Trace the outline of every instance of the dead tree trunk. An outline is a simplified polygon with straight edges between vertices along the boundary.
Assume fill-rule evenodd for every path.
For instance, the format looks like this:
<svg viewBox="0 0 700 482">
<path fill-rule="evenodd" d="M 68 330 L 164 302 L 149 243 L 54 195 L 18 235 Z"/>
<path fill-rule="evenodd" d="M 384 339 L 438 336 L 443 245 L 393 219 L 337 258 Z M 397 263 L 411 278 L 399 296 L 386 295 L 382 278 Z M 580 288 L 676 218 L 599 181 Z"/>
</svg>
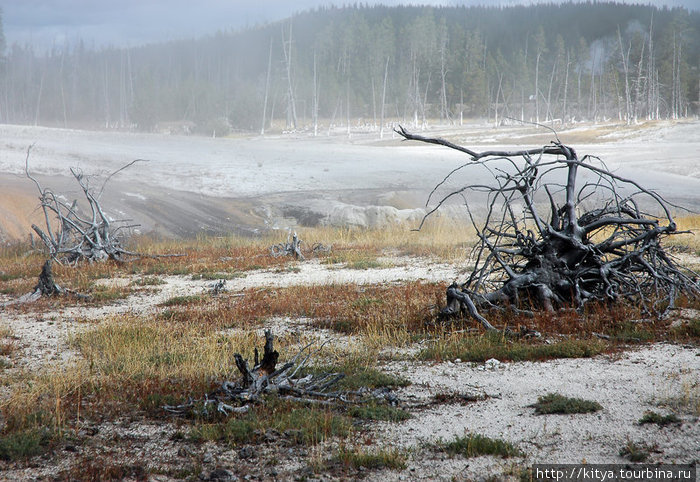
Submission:
<svg viewBox="0 0 700 482">
<path fill-rule="evenodd" d="M 66 291 L 54 282 L 52 267 L 52 260 L 48 259 L 44 264 L 41 271 L 38 282 L 34 289 L 34 293 L 36 293 L 40 296 L 53 296 L 62 294 Z"/>
<path fill-rule="evenodd" d="M 40 273 L 37 284 L 32 291 L 23 295 L 17 299 L 1 304 L 0 308 L 37 301 L 43 296 L 51 297 L 54 296 L 71 295 L 76 298 L 86 300 L 90 299 L 90 295 L 76 292 L 62 287 L 56 283 L 53 276 L 52 261 L 50 257 L 44 264 Z"/>
<path fill-rule="evenodd" d="M 469 209 L 468 193 L 486 193 L 488 197 L 484 222 L 479 224 L 469 211 L 480 242 L 475 248 L 476 266 L 466 282 L 450 286 L 447 291 L 447 305 L 440 315 L 449 317 L 465 313 L 480 321 L 488 329 L 495 329 L 478 311 L 498 309 L 554 311 L 566 307 L 581 308 L 589 302 L 607 303 L 628 301 L 642 308 L 645 312 L 662 316 L 673 307 L 679 296 L 700 297 L 697 273 L 681 268 L 662 247 L 663 238 L 678 233 L 668 203 L 657 193 L 609 171 L 598 158 L 589 155 L 579 159 L 575 150 L 557 141 L 543 147 L 529 150 L 477 152 L 442 139 L 419 136 L 400 128 L 397 132 L 406 139 L 442 145 L 466 153 L 472 160 L 453 171 L 431 192 L 428 202 L 444 185 L 471 166 L 484 166 L 494 178 L 493 184 L 468 184 L 458 190 L 447 192 L 427 214 L 426 219 L 452 197 L 460 196 Z M 642 210 L 650 208 L 656 212 L 650 214 Z"/>
</svg>

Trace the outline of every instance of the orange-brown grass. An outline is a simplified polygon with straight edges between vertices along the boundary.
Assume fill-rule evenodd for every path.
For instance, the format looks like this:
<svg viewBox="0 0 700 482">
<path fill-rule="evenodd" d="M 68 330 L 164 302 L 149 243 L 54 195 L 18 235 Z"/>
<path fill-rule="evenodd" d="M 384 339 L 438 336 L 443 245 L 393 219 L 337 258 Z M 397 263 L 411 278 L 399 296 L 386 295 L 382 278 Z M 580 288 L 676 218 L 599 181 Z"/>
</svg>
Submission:
<svg viewBox="0 0 700 482">
<path fill-rule="evenodd" d="M 282 269 L 295 265 L 296 261 L 288 257 L 275 258 L 270 255 L 269 246 L 287 241 L 287 232 L 276 232 L 254 238 L 236 236 L 207 237 L 185 240 L 155 240 L 147 237 L 133 238 L 127 249 L 147 255 L 182 254 L 174 257 L 143 257 L 128 263 L 110 261 L 97 263 L 80 263 L 76 266 L 54 264 L 54 276 L 59 285 L 80 292 L 91 291 L 93 280 L 134 275 L 184 275 L 210 278 L 239 276 L 242 272 L 257 269 Z M 326 258 L 329 263 L 343 263 L 352 268 L 369 269 L 384 266 L 376 258 L 384 254 L 422 256 L 445 260 L 464 260 L 475 240 L 472 227 L 435 216 L 419 233 L 411 230 L 417 226 L 412 224 L 398 225 L 380 229 L 305 228 L 299 232 L 306 250 L 316 242 L 332 246 L 332 253 L 308 256 Z M 26 293 L 34 286 L 46 256 L 39 251 L 32 251 L 27 243 L 0 247 L 0 293 L 16 296 Z"/>
<path fill-rule="evenodd" d="M 297 286 L 283 288 L 247 289 L 241 295 L 229 296 L 224 295 L 213 299 L 194 300 L 186 305 L 176 307 L 161 314 L 161 318 L 174 321 L 199 323 L 219 327 L 240 327 L 253 326 L 266 319 L 273 317 L 311 317 L 313 325 L 352 334 L 361 334 L 388 327 L 399 328 L 409 331 L 421 331 L 429 309 L 444 297 L 445 283 L 410 282 L 401 284 L 371 285 L 363 286 L 352 284 Z"/>
</svg>

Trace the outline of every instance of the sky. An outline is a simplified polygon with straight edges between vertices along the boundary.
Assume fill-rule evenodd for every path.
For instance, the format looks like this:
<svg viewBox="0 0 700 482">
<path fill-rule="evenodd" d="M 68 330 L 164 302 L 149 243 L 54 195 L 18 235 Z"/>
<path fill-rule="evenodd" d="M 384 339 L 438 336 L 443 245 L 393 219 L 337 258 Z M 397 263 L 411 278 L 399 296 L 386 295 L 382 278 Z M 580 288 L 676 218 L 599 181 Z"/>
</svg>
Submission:
<svg viewBox="0 0 700 482">
<path fill-rule="evenodd" d="M 7 46 L 14 43 L 34 45 L 39 51 L 81 39 L 91 46 L 136 46 L 146 43 L 196 37 L 233 29 L 238 29 L 283 19 L 297 12 L 321 6 L 351 4 L 356 0 L 75 0 L 0 0 L 0 5 Z M 538 3 L 539 0 L 364 0 L 360 3 L 371 5 L 378 4 L 390 5 L 409 4 L 446 5 L 501 5 Z M 700 9 L 700 0 L 624 0 L 624 3 L 644 3 Z"/>
</svg>

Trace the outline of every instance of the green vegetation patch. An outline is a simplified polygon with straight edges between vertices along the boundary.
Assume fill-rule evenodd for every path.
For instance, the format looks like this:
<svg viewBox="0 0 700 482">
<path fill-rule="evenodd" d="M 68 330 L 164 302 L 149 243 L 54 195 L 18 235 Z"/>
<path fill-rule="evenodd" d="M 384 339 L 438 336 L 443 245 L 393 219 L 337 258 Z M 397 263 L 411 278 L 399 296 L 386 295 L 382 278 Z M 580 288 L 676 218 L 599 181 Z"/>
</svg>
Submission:
<svg viewBox="0 0 700 482">
<path fill-rule="evenodd" d="M 113 287 L 98 285 L 91 288 L 89 300 L 90 302 L 105 303 L 127 298 L 131 292 L 130 288 L 120 287 Z"/>
<path fill-rule="evenodd" d="M 359 366 L 351 362 L 340 365 L 328 365 L 311 367 L 300 370 L 300 377 L 310 374 L 314 374 L 341 373 L 345 375 L 334 387 L 340 390 L 356 390 L 364 387 L 369 388 L 398 387 L 404 387 L 410 385 L 410 381 L 405 378 L 382 372 L 376 369 L 363 366 Z"/>
<path fill-rule="evenodd" d="M 183 296 L 176 296 L 168 299 L 159 305 L 167 307 L 187 305 L 197 303 L 203 300 L 203 297 L 198 295 L 187 295 Z"/>
<path fill-rule="evenodd" d="M 44 453 L 49 447 L 51 440 L 51 432 L 45 428 L 32 428 L 30 429 L 17 431 L 0 436 L 0 460 L 12 461 L 27 458 Z"/>
<path fill-rule="evenodd" d="M 345 268 L 357 270 L 380 269 L 388 266 L 380 262 L 375 259 L 360 259 L 348 263 Z"/>
<path fill-rule="evenodd" d="M 395 449 L 389 450 L 368 451 L 360 449 L 348 449 L 342 446 L 338 453 L 331 461 L 356 470 L 362 468 L 372 470 L 387 469 L 398 470 L 402 470 L 406 468 L 406 456 L 401 452 Z"/>
<path fill-rule="evenodd" d="M 549 393 L 549 394 L 539 397 L 537 402 L 529 406 L 535 408 L 535 413 L 540 415 L 543 414 L 576 414 L 593 413 L 603 408 L 598 402 L 586 400 L 578 398 L 571 398 L 555 393 Z"/>
<path fill-rule="evenodd" d="M 619 455 L 631 461 L 637 463 L 646 461 L 650 454 L 650 449 L 646 444 L 636 443 L 632 441 L 628 441 L 619 451 Z"/>
<path fill-rule="evenodd" d="M 505 458 L 516 456 L 521 456 L 522 452 L 509 442 L 499 439 L 494 439 L 478 434 L 471 434 L 464 437 L 458 437 L 454 440 L 450 442 L 439 441 L 437 445 L 439 449 L 453 455 L 461 455 L 467 458 L 488 455 L 499 456 Z"/>
<path fill-rule="evenodd" d="M 660 426 L 664 426 L 672 424 L 678 424 L 683 421 L 674 414 L 662 415 L 656 412 L 651 411 L 645 413 L 641 419 L 640 417 L 639 423 L 640 425 L 649 424 L 655 424 Z"/>
<path fill-rule="evenodd" d="M 224 441 L 234 446 L 249 443 L 275 442 L 281 440 L 295 444 L 314 445 L 332 437 L 343 437 L 349 435 L 352 430 L 352 421 L 347 417 L 329 410 L 303 406 L 270 398 L 266 400 L 266 404 L 254 407 L 247 414 L 230 418 L 220 423 L 203 423 L 194 427 L 189 434 L 191 440 L 200 442 L 209 441 Z"/>
<path fill-rule="evenodd" d="M 348 414 L 354 418 L 357 418 L 365 420 L 397 422 L 410 419 L 412 416 L 409 412 L 392 406 L 373 404 L 354 406 L 348 410 Z"/>
<path fill-rule="evenodd" d="M 438 340 L 418 354 L 419 359 L 436 361 L 459 359 L 470 362 L 484 362 L 492 358 L 502 361 L 535 361 L 562 358 L 585 358 L 597 355 L 606 350 L 607 344 L 600 340 L 594 339 L 567 339 L 549 344 L 545 344 L 538 341 L 520 340 L 513 340 L 500 333 L 487 333 L 477 336 L 467 335 Z"/>
<path fill-rule="evenodd" d="M 224 280 L 230 280 L 240 278 L 244 278 L 247 276 L 246 273 L 240 272 L 203 272 L 201 273 L 196 273 L 191 276 L 192 280 L 207 280 L 211 281 Z"/>
</svg>

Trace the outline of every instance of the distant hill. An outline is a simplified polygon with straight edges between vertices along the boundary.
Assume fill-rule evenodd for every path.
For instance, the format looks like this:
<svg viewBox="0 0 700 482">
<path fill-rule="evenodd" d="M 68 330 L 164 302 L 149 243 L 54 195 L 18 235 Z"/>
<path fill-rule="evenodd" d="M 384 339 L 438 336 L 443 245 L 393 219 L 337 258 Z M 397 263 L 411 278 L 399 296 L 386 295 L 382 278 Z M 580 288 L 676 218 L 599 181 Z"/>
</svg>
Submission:
<svg viewBox="0 0 700 482">
<path fill-rule="evenodd" d="M 233 129 L 259 131 L 273 123 L 276 129 L 325 129 L 330 124 L 356 129 L 376 129 L 392 120 L 418 126 L 433 119 L 455 123 L 466 117 L 487 117 L 497 123 L 512 118 L 543 122 L 617 118 L 625 120 L 691 116 L 698 105 L 700 85 L 700 11 L 596 2 L 507 7 L 369 7 L 319 8 L 280 22 L 238 32 L 220 32 L 207 37 L 125 49 L 89 49 L 82 42 L 38 56 L 29 46 L 12 45 L 7 49 L 0 100 L 0 121 L 12 123 L 160 130 L 222 135 Z"/>
</svg>

